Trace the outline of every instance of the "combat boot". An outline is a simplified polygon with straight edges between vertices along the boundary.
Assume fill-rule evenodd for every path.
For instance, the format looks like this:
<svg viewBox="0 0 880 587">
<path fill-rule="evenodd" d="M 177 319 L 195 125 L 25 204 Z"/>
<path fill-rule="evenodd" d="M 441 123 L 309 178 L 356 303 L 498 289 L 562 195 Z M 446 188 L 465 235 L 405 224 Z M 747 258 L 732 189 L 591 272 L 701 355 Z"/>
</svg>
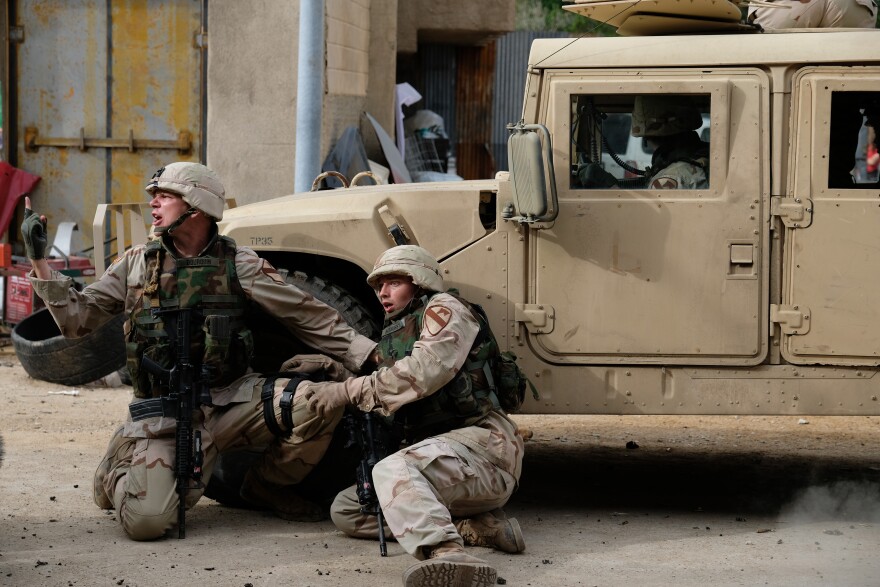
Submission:
<svg viewBox="0 0 880 587">
<path fill-rule="evenodd" d="M 306 522 L 315 522 L 323 520 L 325 516 L 323 510 L 316 504 L 304 498 L 295 492 L 292 486 L 285 486 L 273 484 L 266 481 L 251 468 L 245 476 L 240 489 L 240 497 L 252 505 L 260 509 L 270 509 L 280 518 L 291 521 Z"/>
<path fill-rule="evenodd" d="M 485 561 L 466 554 L 461 546 L 454 542 L 444 542 L 431 549 L 427 552 L 428 558 L 411 566 L 404 572 L 403 581 L 405 587 L 444 587 L 448 586 L 465 587 L 488 587 L 496 583 L 497 571 Z"/>
<path fill-rule="evenodd" d="M 455 525 L 465 544 L 469 546 L 476 546 L 492 548 L 509 553 L 519 553 L 525 551 L 525 543 L 520 526 L 515 518 L 507 518 L 502 509 L 497 509 L 490 512 L 486 512 L 473 517 L 456 520 Z"/>
<path fill-rule="evenodd" d="M 104 456 L 97 468 L 93 480 L 93 497 L 96 504 L 99 508 L 107 510 L 115 508 L 111 497 L 113 496 L 108 494 L 105 488 L 105 480 L 115 464 L 124 457 L 125 448 L 133 446 L 135 439 L 129 438 L 122 436 L 123 428 L 121 425 L 113 434 L 111 438 Z"/>
</svg>

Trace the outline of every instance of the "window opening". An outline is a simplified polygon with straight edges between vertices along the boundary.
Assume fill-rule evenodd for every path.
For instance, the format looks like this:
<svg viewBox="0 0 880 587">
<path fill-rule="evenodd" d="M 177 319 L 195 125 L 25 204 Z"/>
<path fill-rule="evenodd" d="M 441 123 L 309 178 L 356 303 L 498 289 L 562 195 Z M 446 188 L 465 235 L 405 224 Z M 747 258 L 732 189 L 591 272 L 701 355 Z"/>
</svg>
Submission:
<svg viewBox="0 0 880 587">
<path fill-rule="evenodd" d="M 710 96 L 705 94 L 616 94 L 612 95 L 573 95 L 571 102 L 571 158 L 570 187 L 576 189 L 701 189 L 709 187 L 709 162 Z"/>
<path fill-rule="evenodd" d="M 880 92 L 832 92 L 829 150 L 828 188 L 871 189 L 876 188 L 880 182 L 880 159 L 878 130 L 880 130 Z"/>
</svg>

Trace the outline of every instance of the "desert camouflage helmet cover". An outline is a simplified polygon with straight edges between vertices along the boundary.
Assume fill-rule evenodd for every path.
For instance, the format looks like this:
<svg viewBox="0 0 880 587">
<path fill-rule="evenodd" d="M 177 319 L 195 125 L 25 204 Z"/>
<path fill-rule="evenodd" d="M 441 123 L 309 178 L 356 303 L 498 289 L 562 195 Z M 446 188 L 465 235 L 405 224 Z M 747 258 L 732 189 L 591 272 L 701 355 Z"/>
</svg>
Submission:
<svg viewBox="0 0 880 587">
<path fill-rule="evenodd" d="M 632 119 L 632 135 L 637 137 L 668 136 L 699 128 L 702 124 L 702 117 L 698 110 L 692 104 L 687 96 L 681 95 L 640 95 L 635 97 Z"/>
<path fill-rule="evenodd" d="M 367 280 L 371 287 L 376 288 L 380 277 L 386 275 L 405 275 L 410 276 L 414 284 L 426 290 L 441 292 L 445 290 L 443 280 L 441 276 L 438 262 L 428 251 L 421 247 L 413 245 L 400 245 L 387 250 L 377 259 L 372 272 L 368 275 Z"/>
<path fill-rule="evenodd" d="M 153 176 L 145 189 L 151 196 L 158 190 L 170 192 L 180 195 L 189 205 L 203 212 L 218 221 L 222 219 L 225 200 L 225 189 L 218 177 L 213 171 L 201 164 L 192 162 L 176 162 L 167 165 L 158 170 Z"/>
</svg>

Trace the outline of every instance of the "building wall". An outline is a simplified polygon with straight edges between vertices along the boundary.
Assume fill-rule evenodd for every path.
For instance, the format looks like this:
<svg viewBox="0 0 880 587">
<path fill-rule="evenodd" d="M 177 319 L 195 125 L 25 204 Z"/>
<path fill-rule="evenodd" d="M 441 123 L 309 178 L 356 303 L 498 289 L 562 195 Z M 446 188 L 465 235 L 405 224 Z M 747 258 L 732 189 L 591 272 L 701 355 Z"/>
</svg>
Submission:
<svg viewBox="0 0 880 587">
<path fill-rule="evenodd" d="M 326 85 L 328 95 L 348 95 L 362 97 L 366 96 L 369 71 L 370 24 L 370 0 L 327 0 L 326 7 L 327 35 L 326 40 Z"/>
<path fill-rule="evenodd" d="M 223 177 L 229 195 L 242 204 L 293 193 L 296 149 L 297 51 L 299 32 L 299 2 L 287 0 L 212 0 L 208 1 L 207 163 Z M 347 126 L 358 126 L 371 154 L 372 131 L 361 115 L 369 111 L 392 136 L 394 132 L 395 94 L 398 52 L 415 52 L 419 39 L 458 44 L 480 44 L 513 28 L 514 0 L 488 0 L 476 3 L 471 0 L 325 0 L 325 59 L 323 118 L 320 152 L 323 159 Z"/>
<path fill-rule="evenodd" d="M 207 164 L 218 172 L 227 187 L 227 194 L 241 204 L 258 201 L 293 192 L 294 178 L 298 20 L 300 3 L 283 0 L 211 0 L 208 9 L 208 66 Z"/>
<path fill-rule="evenodd" d="M 427 43 L 461 45 L 482 45 L 495 36 L 514 30 L 515 20 L 515 0 L 482 0 L 477 2 L 470 0 L 404 0 L 399 3 L 398 28 L 398 52 L 403 53 L 416 53 L 419 43 Z"/>
<path fill-rule="evenodd" d="M 297 52 L 299 33 L 299 3 L 286 0 L 210 0 L 208 17 L 209 45 L 208 71 L 207 164 L 216 170 L 226 182 L 228 194 L 241 204 L 293 193 L 295 180 L 297 81 Z M 325 0 L 325 60 L 323 118 L 320 153 L 323 159 L 346 127 L 360 125 L 362 111 L 369 111 L 393 133 L 397 0 Z"/>
</svg>

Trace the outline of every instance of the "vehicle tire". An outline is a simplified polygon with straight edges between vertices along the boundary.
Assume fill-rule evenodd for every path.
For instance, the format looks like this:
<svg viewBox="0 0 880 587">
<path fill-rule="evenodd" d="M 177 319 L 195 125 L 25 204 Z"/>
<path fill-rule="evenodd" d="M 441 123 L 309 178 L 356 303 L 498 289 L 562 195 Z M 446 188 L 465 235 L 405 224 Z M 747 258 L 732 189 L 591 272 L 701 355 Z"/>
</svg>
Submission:
<svg viewBox="0 0 880 587">
<path fill-rule="evenodd" d="M 380 326 L 373 318 L 366 306 L 355 297 L 342 288 L 320 277 L 308 275 L 298 271 L 287 275 L 286 281 L 334 308 L 345 318 L 346 322 L 361 334 L 376 341 L 381 331 Z"/>
<path fill-rule="evenodd" d="M 33 378 L 69 386 L 80 385 L 94 381 L 124 367 L 126 363 L 126 357 L 123 333 L 124 314 L 118 314 L 93 332 L 79 338 L 69 339 L 62 336 L 58 327 L 48 310 L 44 308 L 25 318 L 14 327 L 11 337 L 16 354 L 26 372 Z"/>
<path fill-rule="evenodd" d="M 374 340 L 378 340 L 381 330 L 381 320 L 373 317 L 367 305 L 346 290 L 321 277 L 312 276 L 302 272 L 289 272 L 283 268 L 278 270 L 286 281 L 339 311 L 348 324 L 361 334 Z M 282 325 L 258 306 L 252 305 L 248 318 L 248 326 L 251 331 L 258 334 L 255 338 L 255 358 L 251 366 L 256 372 L 265 373 L 277 371 L 282 363 L 296 354 L 320 352 L 308 347 L 296 338 Z"/>
<path fill-rule="evenodd" d="M 352 450 L 344 448 L 345 438 L 344 430 L 338 427 L 327 455 L 297 488 L 301 495 L 327 508 L 336 493 L 353 483 L 357 457 Z M 322 278 L 308 275 L 301 271 L 286 274 L 286 281 L 336 309 L 353 328 L 366 337 L 377 340 L 380 333 L 380 325 L 374 320 L 366 306 L 345 290 Z M 254 446 L 221 453 L 218 457 L 204 495 L 222 504 L 232 507 L 252 507 L 240 498 L 239 492 L 245 473 L 260 456 L 265 448 Z M 289 333 L 274 320 L 265 315 L 259 315 L 257 323 L 249 325 L 253 332 L 260 332 L 255 338 L 257 358 L 254 362 L 254 369 L 260 372 L 276 371 L 283 361 L 300 352 L 314 352 L 293 340 Z M 343 464 L 346 460 L 350 466 Z"/>
</svg>

